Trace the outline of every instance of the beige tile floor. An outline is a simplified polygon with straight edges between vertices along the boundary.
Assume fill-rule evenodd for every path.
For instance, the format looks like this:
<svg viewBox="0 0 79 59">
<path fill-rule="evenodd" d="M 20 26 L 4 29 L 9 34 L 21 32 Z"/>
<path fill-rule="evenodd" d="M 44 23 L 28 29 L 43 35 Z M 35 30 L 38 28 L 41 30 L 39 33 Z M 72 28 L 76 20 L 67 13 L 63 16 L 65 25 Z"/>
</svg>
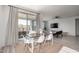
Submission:
<svg viewBox="0 0 79 59">
<path fill-rule="evenodd" d="M 71 36 L 65 36 L 61 39 L 62 38 L 54 38 L 54 43 L 59 43 L 72 49 L 79 51 L 79 37 Z"/>
<path fill-rule="evenodd" d="M 55 44 L 55 42 L 52 46 L 51 42 L 49 45 L 49 43 L 45 43 L 43 46 L 43 43 L 40 47 L 40 48 L 37 46 L 35 46 L 34 51 L 34 53 L 53 53 L 57 52 L 61 49 L 62 45 L 60 44 Z M 30 52 L 28 48 L 29 47 L 24 48 L 24 44 L 19 44 L 17 45 L 16 46 L 16 53 L 25 53 L 23 52 L 29 53 Z"/>
</svg>

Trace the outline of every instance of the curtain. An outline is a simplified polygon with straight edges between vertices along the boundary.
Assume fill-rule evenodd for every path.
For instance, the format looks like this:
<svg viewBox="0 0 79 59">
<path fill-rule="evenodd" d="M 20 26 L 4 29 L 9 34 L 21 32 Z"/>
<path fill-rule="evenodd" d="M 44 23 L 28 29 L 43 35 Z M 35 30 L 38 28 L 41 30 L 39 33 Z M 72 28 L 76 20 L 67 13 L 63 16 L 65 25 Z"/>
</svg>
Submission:
<svg viewBox="0 0 79 59">
<path fill-rule="evenodd" d="M 40 28 L 40 14 L 37 14 L 36 23 L 37 21 L 36 25 L 37 23 L 37 31 L 39 34 Z"/>
<path fill-rule="evenodd" d="M 17 43 L 18 37 L 18 30 L 17 32 L 18 26 L 17 13 L 18 10 L 16 10 L 18 9 L 12 6 L 9 6 L 10 8 L 8 20 L 7 26 L 7 30 L 6 33 L 7 31 L 6 36 L 6 40 L 5 44 L 8 45 L 15 45 Z"/>
</svg>

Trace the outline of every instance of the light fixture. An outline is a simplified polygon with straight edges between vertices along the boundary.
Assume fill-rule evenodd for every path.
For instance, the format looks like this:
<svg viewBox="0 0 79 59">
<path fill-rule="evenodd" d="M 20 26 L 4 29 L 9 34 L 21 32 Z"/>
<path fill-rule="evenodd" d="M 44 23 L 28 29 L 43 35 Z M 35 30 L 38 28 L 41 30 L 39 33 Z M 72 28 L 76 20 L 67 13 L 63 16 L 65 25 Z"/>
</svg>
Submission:
<svg viewBox="0 0 79 59">
<path fill-rule="evenodd" d="M 58 20 L 59 16 L 55 16 L 55 20 Z"/>
</svg>

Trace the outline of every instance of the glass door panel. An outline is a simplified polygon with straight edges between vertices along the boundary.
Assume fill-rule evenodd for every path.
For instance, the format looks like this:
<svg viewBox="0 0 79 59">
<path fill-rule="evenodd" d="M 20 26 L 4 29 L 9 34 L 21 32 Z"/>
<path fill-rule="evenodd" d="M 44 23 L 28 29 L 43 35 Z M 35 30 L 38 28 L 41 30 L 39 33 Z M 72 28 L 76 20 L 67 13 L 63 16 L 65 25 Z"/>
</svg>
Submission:
<svg viewBox="0 0 79 59">
<path fill-rule="evenodd" d="M 26 29 L 28 29 L 27 24 L 27 18 L 26 14 L 20 13 L 18 13 L 18 37 L 21 38 L 26 36 L 28 30 Z"/>
<path fill-rule="evenodd" d="M 29 30 L 36 31 L 36 15 L 34 15 L 28 14 L 28 24 L 30 28 Z"/>
</svg>

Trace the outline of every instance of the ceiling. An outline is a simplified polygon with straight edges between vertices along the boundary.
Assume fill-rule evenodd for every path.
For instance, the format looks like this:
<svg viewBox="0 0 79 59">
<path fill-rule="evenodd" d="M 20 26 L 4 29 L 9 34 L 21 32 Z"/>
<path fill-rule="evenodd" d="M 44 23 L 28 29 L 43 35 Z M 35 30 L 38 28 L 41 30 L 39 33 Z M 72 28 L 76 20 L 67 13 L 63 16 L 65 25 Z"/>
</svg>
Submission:
<svg viewBox="0 0 79 59">
<path fill-rule="evenodd" d="M 57 16 L 64 17 L 68 17 L 79 16 L 79 6 L 77 5 L 22 5 L 23 7 L 31 9 L 39 12 L 45 16 L 50 16 L 54 17 Z"/>
</svg>

